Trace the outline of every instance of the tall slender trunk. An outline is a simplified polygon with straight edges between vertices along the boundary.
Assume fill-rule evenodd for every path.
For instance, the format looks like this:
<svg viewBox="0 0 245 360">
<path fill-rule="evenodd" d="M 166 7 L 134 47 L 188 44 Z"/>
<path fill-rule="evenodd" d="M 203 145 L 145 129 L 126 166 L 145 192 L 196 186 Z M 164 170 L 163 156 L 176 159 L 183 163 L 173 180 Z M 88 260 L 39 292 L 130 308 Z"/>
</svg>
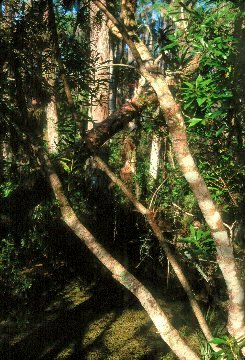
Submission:
<svg viewBox="0 0 245 360">
<path fill-rule="evenodd" d="M 157 133 L 153 133 L 152 138 L 151 151 L 150 160 L 150 164 L 149 175 L 155 180 L 156 180 L 158 172 L 159 163 L 160 157 L 161 141 L 162 141 L 160 137 Z"/>
<path fill-rule="evenodd" d="M 56 96 L 53 94 L 47 106 L 46 111 L 46 122 L 47 120 L 46 127 L 46 131 L 45 138 L 47 142 L 49 152 L 52 153 L 57 151 L 58 143 L 59 139 L 58 130 L 58 116 L 57 111 Z"/>
<path fill-rule="evenodd" d="M 137 35 L 137 28 L 134 16 L 134 6 L 127 6 L 127 2 L 122 0 L 122 4 L 125 8 L 125 18 L 124 23 L 126 27 L 123 28 L 115 17 L 97 0 L 92 0 L 105 14 L 119 31 L 131 50 L 138 64 L 140 73 L 142 74 L 156 92 L 159 102 L 169 128 L 173 145 L 173 149 L 181 171 L 189 184 L 195 196 L 204 217 L 211 231 L 217 250 L 217 262 L 222 272 L 227 287 L 229 299 L 228 316 L 228 332 L 238 340 L 244 336 L 244 291 L 241 283 L 239 271 L 234 258 L 233 249 L 226 230 L 224 227 L 220 213 L 212 198 L 207 186 L 196 165 L 188 145 L 185 125 L 180 106 L 173 97 L 163 75 L 145 45 L 139 39 Z M 130 1 L 130 4 L 134 5 L 136 1 Z"/>
<path fill-rule="evenodd" d="M 178 331 L 173 327 L 168 318 L 149 291 L 129 272 L 100 245 L 95 238 L 83 225 L 79 220 L 71 207 L 63 191 L 62 185 L 49 160 L 42 155 L 41 157 L 43 164 L 45 160 L 48 175 L 52 189 L 59 204 L 63 221 L 91 251 L 112 274 L 114 278 L 136 296 L 152 320 L 162 338 L 169 346 L 179 359 L 188 360 L 199 360 L 199 357 L 194 353 L 180 336 Z"/>
<path fill-rule="evenodd" d="M 168 245 L 163 235 L 161 230 L 155 220 L 154 216 L 150 210 L 150 209 L 145 208 L 143 204 L 138 201 L 132 193 L 125 185 L 108 167 L 103 160 L 96 156 L 94 158 L 97 165 L 101 170 L 105 172 L 114 183 L 117 184 L 122 191 L 135 207 L 135 209 L 145 216 L 154 234 L 158 240 L 168 259 L 176 275 L 187 295 L 189 299 L 190 304 L 200 326 L 200 327 L 208 341 L 212 339 L 213 337 L 196 299 L 191 287 L 176 258 L 172 251 Z M 216 351 L 219 350 L 216 345 L 212 344 L 212 348 Z"/>
<path fill-rule="evenodd" d="M 49 152 L 57 152 L 59 138 L 58 131 L 58 118 L 56 96 L 56 83 L 57 61 L 57 56 L 56 41 L 54 29 L 55 24 L 54 20 L 53 9 L 53 4 L 52 0 L 48 0 L 46 8 L 44 14 L 44 21 L 47 26 L 46 40 L 48 52 L 54 55 L 47 54 L 45 61 L 47 62 L 48 68 L 44 74 L 43 74 L 47 81 L 49 85 L 51 94 L 49 102 L 46 109 L 46 130 L 45 139 L 47 142 Z"/>
<path fill-rule="evenodd" d="M 88 124 L 88 129 L 92 128 L 94 124 L 99 123 L 105 119 L 109 114 L 109 85 L 110 75 L 109 73 L 110 69 L 109 65 L 110 55 L 110 50 L 109 31 L 106 25 L 105 17 L 104 14 L 101 18 L 101 14 L 98 10 L 97 6 L 92 3 L 90 5 L 90 31 L 91 49 L 90 47 L 91 58 L 94 63 L 94 83 L 91 89 L 92 93 L 91 98 L 91 102 L 90 115 L 92 119 L 92 123 Z M 106 6 L 106 1 L 104 0 L 101 2 Z"/>
</svg>

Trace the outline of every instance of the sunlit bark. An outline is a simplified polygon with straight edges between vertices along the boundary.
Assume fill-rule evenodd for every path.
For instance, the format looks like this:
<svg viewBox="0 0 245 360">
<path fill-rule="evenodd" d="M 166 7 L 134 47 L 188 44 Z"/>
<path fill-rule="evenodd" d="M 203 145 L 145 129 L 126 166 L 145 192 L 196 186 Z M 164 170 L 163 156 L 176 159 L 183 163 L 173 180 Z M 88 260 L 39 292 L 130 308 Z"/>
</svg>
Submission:
<svg viewBox="0 0 245 360">
<path fill-rule="evenodd" d="M 105 119 L 109 114 L 109 81 L 110 77 L 109 70 L 110 50 L 109 33 L 107 25 L 106 27 L 105 17 L 103 14 L 101 17 L 101 12 L 99 12 L 97 7 L 92 2 L 90 5 L 90 36 L 91 46 L 90 50 L 91 58 L 94 63 L 94 83 L 91 88 L 92 93 L 91 96 L 91 102 L 90 115 L 93 122 L 88 124 L 88 129 L 91 129 L 95 123 L 99 123 Z M 106 6 L 106 1 L 104 0 L 101 2 Z"/>
<path fill-rule="evenodd" d="M 241 283 L 239 270 L 235 262 L 233 251 L 226 229 L 224 227 L 220 213 L 211 196 L 206 184 L 195 163 L 187 142 L 186 129 L 180 106 L 173 97 L 163 75 L 146 47 L 136 34 L 136 29 L 134 15 L 128 7 L 126 15 L 128 18 L 124 23 L 131 22 L 127 29 L 122 26 L 118 20 L 97 0 L 92 0 L 104 13 L 121 33 L 122 36 L 130 48 L 139 66 L 139 70 L 155 91 L 158 97 L 159 103 L 167 122 L 171 136 L 174 152 L 182 173 L 189 184 L 195 196 L 204 217 L 211 231 L 217 250 L 217 262 L 221 270 L 226 283 L 229 297 L 228 318 L 228 329 L 231 335 L 236 337 L 239 341 L 244 334 L 244 291 Z"/>
<path fill-rule="evenodd" d="M 47 121 L 46 126 L 46 131 L 45 138 L 47 142 L 49 152 L 56 152 L 57 150 L 58 143 L 59 139 L 58 132 L 58 119 L 57 110 L 56 99 L 55 95 L 52 95 L 50 101 L 47 106 L 46 113 L 46 117 Z"/>
<path fill-rule="evenodd" d="M 154 234 L 157 238 L 167 257 L 176 275 L 187 295 L 189 299 L 192 309 L 205 336 L 208 341 L 213 338 L 207 323 L 204 317 L 189 283 L 178 262 L 176 258 L 167 243 L 161 230 L 156 221 L 153 213 L 148 209 L 140 202 L 136 198 L 123 182 L 110 170 L 103 160 L 96 156 L 94 158 L 98 167 L 107 174 L 112 181 L 119 186 L 122 191 L 140 213 L 145 216 Z M 217 351 L 217 346 L 212 344 L 213 349 Z"/>
<path fill-rule="evenodd" d="M 53 27 L 53 18 L 52 16 L 53 8 L 52 0 L 47 0 L 47 6 L 44 13 L 43 20 L 47 28 L 46 39 L 45 39 L 47 46 L 46 53 L 47 51 L 46 60 L 44 56 L 46 62 L 47 68 L 42 72 L 50 88 L 51 95 L 46 109 L 46 130 L 44 136 L 47 143 L 48 148 L 49 152 L 56 152 L 57 150 L 59 138 L 58 133 L 58 121 L 57 106 L 55 90 L 56 74 L 56 61 L 55 56 L 56 52 L 55 45 Z M 53 51 L 54 57 L 52 57 L 50 49 Z"/>
<path fill-rule="evenodd" d="M 160 156 L 161 140 L 158 134 L 154 133 L 153 132 L 152 139 L 151 152 L 150 161 L 150 165 L 149 174 L 155 181 L 157 177 L 159 164 Z"/>
<path fill-rule="evenodd" d="M 50 182 L 52 188 L 61 211 L 62 218 L 65 223 L 101 262 L 112 274 L 114 278 L 136 296 L 152 320 L 162 338 L 169 346 L 179 359 L 188 360 L 198 360 L 199 358 L 189 347 L 180 336 L 178 331 L 172 326 L 166 315 L 146 288 L 113 257 L 98 242 L 95 238 L 83 225 L 79 220 L 71 207 L 63 191 L 62 185 L 49 160 L 46 158 L 46 164 L 47 172 Z"/>
</svg>

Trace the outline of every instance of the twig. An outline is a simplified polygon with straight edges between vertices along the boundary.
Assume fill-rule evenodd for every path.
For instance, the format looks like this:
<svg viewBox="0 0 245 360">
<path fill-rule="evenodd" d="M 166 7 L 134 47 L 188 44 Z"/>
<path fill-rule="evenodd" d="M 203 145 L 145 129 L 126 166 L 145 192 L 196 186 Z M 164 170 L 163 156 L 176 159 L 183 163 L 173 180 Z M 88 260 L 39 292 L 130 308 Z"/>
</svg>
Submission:
<svg viewBox="0 0 245 360">
<path fill-rule="evenodd" d="M 187 212 L 180 207 L 180 206 L 175 203 L 172 202 L 172 205 L 179 209 L 180 211 L 189 216 L 193 217 L 195 216 L 191 213 Z"/>
<path fill-rule="evenodd" d="M 157 188 L 154 193 L 152 197 L 149 205 L 149 209 L 151 209 L 152 205 L 153 202 L 155 197 L 156 197 L 157 193 L 160 189 L 162 185 L 166 182 L 167 178 L 157 187 Z"/>
</svg>

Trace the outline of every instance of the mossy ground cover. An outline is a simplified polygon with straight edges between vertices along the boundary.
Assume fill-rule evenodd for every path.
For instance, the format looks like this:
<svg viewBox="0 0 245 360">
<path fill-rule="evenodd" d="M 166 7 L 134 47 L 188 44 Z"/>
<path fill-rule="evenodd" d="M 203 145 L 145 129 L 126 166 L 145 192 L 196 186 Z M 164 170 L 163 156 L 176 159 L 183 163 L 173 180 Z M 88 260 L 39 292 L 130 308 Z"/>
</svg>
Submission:
<svg viewBox="0 0 245 360">
<path fill-rule="evenodd" d="M 1 339 L 0 358 L 4 360 L 33 359 L 56 359 L 113 360 L 147 359 L 152 360 L 170 360 L 175 358 L 161 339 L 149 317 L 134 298 L 129 296 L 114 282 L 101 282 L 88 285 L 83 285 L 80 278 L 76 278 L 67 282 L 61 290 L 53 295 L 47 291 L 34 301 L 23 304 L 14 304 L 8 311 L 2 312 L 0 321 Z M 195 326 L 191 327 L 192 317 L 187 302 L 178 300 L 169 302 L 159 300 L 161 306 L 167 310 L 170 317 L 186 339 L 198 347 L 198 342 L 195 332 Z M 182 325 L 187 321 L 187 326 Z"/>
</svg>

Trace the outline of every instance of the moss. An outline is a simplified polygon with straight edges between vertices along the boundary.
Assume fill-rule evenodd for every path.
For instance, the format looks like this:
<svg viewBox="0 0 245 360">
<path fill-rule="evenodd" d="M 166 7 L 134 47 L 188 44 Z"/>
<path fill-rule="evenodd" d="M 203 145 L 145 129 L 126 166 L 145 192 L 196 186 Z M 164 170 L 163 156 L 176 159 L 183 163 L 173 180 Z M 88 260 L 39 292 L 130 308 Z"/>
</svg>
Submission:
<svg viewBox="0 0 245 360">
<path fill-rule="evenodd" d="M 165 346 L 156 331 L 145 311 L 140 309 L 126 309 L 117 317 L 116 313 L 107 314 L 90 324 L 85 334 L 82 344 L 83 348 L 91 348 L 84 359 L 105 359 L 112 360 L 143 359 L 156 359 L 157 353 L 159 356 L 159 360 Z M 103 350 L 103 355 L 101 358 L 97 350 Z"/>
<path fill-rule="evenodd" d="M 68 359 L 73 353 L 73 349 L 72 345 L 70 345 L 64 349 L 57 355 L 55 359 L 57 360 Z"/>
<path fill-rule="evenodd" d="M 140 359 L 152 350 L 149 346 L 147 346 L 145 339 L 140 337 L 136 337 L 135 339 L 129 339 L 131 340 L 125 342 L 123 346 L 115 351 L 110 355 L 108 356 L 108 360 L 126 360 L 130 359 L 132 360 L 136 359 Z"/>
<path fill-rule="evenodd" d="M 101 360 L 105 359 L 103 351 L 102 351 L 98 349 L 97 350 L 90 352 L 86 358 L 86 360 Z"/>
<path fill-rule="evenodd" d="M 99 319 L 91 323 L 88 327 L 83 339 L 82 344 L 83 348 L 93 344 L 96 340 L 98 340 L 105 330 L 110 323 L 113 322 L 115 315 L 112 311 L 111 313 L 105 315 Z"/>
<path fill-rule="evenodd" d="M 87 289 L 83 289 L 83 288 L 80 283 L 79 280 L 74 280 L 66 286 L 64 290 L 62 292 L 63 298 L 70 303 L 71 306 L 69 307 L 76 306 L 87 300 L 90 296 L 90 295 Z"/>
<path fill-rule="evenodd" d="M 124 345 L 128 341 L 134 337 L 137 331 L 139 331 L 140 327 L 144 325 L 148 320 L 147 314 L 143 311 L 135 310 L 130 309 L 123 312 L 121 316 L 114 322 L 105 337 L 105 343 L 109 350 L 115 349 L 114 350 L 118 349 Z"/>
<path fill-rule="evenodd" d="M 100 289 L 87 287 L 77 278 L 69 283 L 60 293 L 54 296 L 48 307 L 44 307 L 44 313 L 37 312 L 26 313 L 21 322 L 21 328 L 17 328 L 15 321 L 12 325 L 14 332 L 10 335 L 10 323 L 1 322 L 8 337 L 9 346 L 8 351 L 15 351 L 16 345 L 24 359 L 35 353 L 53 355 L 52 359 L 60 360 L 64 359 L 79 358 L 86 360 L 160 360 L 175 360 L 176 358 L 170 351 L 159 335 L 148 315 L 140 306 L 135 304 L 129 308 L 127 302 L 122 309 L 118 307 L 119 296 L 109 292 L 107 286 Z M 200 336 L 193 330 L 193 323 L 194 319 L 186 302 L 173 300 L 169 301 L 161 299 L 156 296 L 160 305 L 167 313 L 176 328 L 178 328 L 188 344 L 198 353 L 200 346 Z M 21 319 L 18 312 L 18 319 Z M 42 335 L 46 332 L 46 336 Z"/>
</svg>

